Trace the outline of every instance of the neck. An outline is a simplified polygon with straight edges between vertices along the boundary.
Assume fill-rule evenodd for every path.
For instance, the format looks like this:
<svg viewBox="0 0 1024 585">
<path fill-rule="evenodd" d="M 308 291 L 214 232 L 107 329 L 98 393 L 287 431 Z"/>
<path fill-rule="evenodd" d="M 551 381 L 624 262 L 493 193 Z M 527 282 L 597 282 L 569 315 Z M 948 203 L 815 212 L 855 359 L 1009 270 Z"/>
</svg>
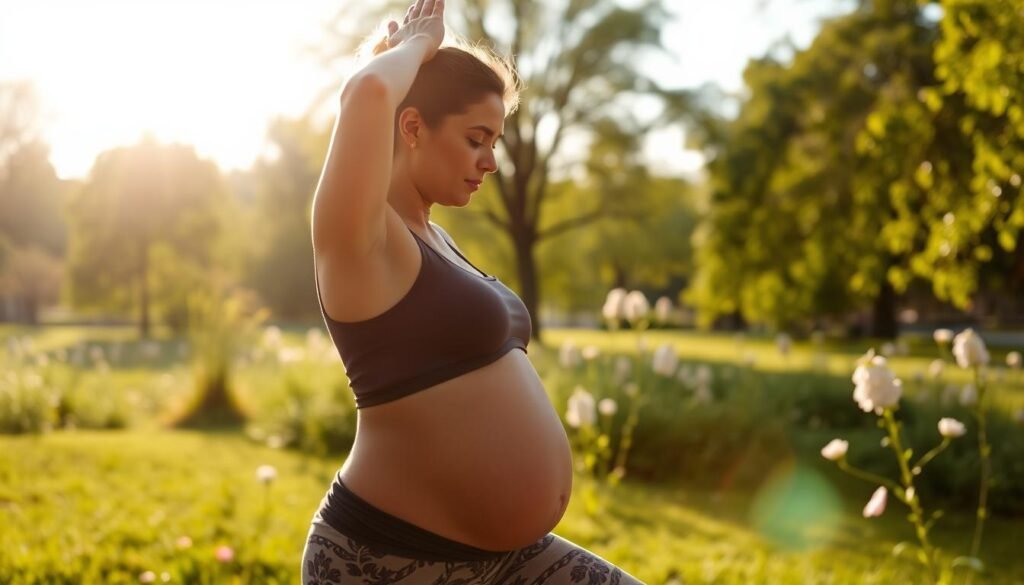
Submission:
<svg viewBox="0 0 1024 585">
<path fill-rule="evenodd" d="M 427 201 L 416 188 L 412 180 L 403 156 L 398 156 L 394 161 L 391 179 L 387 196 L 388 202 L 406 224 L 414 228 L 418 228 L 423 232 L 427 231 L 430 218 L 431 202 Z"/>
</svg>

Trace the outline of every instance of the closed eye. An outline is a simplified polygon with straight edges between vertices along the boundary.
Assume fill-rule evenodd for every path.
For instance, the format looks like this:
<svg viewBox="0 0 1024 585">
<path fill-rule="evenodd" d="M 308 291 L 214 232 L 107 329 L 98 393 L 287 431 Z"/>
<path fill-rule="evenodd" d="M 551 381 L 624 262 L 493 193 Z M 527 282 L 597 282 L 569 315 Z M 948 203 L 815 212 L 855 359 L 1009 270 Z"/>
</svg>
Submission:
<svg viewBox="0 0 1024 585">
<path fill-rule="evenodd" d="M 484 144 L 471 139 L 467 139 L 470 144 L 475 148 L 479 148 L 480 147 Z M 492 148 L 492 149 L 496 149 L 496 145 L 495 144 Z"/>
</svg>

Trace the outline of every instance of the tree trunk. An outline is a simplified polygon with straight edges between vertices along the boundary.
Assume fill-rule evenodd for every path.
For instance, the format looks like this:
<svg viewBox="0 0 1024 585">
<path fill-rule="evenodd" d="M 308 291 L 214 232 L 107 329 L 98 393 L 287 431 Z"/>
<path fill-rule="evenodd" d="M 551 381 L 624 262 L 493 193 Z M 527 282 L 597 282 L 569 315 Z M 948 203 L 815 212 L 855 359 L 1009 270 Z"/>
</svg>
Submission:
<svg viewBox="0 0 1024 585">
<path fill-rule="evenodd" d="M 522 299 L 528 311 L 531 321 L 532 332 L 531 339 L 541 343 L 541 324 L 539 318 L 539 311 L 540 295 L 536 261 L 534 255 L 534 239 L 524 230 L 515 230 L 512 234 L 517 266 L 517 271 L 520 283 Z"/>
<path fill-rule="evenodd" d="M 144 339 L 148 338 L 150 329 L 149 314 L 148 264 L 148 246 L 144 243 L 142 247 L 142 253 L 140 265 L 140 331 L 140 337 Z"/>
<path fill-rule="evenodd" d="M 898 335 L 898 327 L 896 319 L 896 294 L 891 284 L 885 279 L 882 284 L 881 288 L 877 297 L 875 298 L 872 317 L 872 336 L 881 338 L 892 339 Z"/>
</svg>

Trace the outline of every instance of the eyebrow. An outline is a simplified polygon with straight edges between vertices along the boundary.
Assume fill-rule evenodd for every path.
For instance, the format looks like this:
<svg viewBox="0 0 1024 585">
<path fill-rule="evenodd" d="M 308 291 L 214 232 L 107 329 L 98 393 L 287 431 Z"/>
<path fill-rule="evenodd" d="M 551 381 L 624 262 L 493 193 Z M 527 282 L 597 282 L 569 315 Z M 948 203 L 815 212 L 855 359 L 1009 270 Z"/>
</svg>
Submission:
<svg viewBox="0 0 1024 585">
<path fill-rule="evenodd" d="M 490 137 L 494 137 L 495 133 L 492 129 L 484 125 L 479 125 L 469 128 L 472 130 L 481 130 Z M 498 136 L 500 138 L 504 135 L 502 134 Z"/>
</svg>

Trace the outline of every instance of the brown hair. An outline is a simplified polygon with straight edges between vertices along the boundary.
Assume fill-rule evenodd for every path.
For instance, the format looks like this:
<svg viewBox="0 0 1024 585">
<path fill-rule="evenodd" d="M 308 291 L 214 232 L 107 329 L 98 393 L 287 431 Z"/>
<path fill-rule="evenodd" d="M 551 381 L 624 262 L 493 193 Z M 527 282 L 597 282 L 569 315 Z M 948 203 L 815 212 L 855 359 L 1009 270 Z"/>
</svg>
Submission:
<svg viewBox="0 0 1024 585">
<path fill-rule="evenodd" d="M 421 65 L 408 93 L 396 109 L 396 114 L 408 107 L 415 107 L 423 118 L 426 125 L 435 130 L 446 116 L 465 112 L 471 104 L 478 102 L 489 94 L 498 94 L 504 103 L 506 116 L 517 110 L 523 85 L 511 60 L 481 44 L 473 44 L 453 35 L 454 41 L 449 44 L 443 43 L 433 58 Z M 375 35 L 367 39 L 359 49 L 365 59 L 367 54 L 376 55 L 388 50 L 386 33 L 382 39 Z"/>
</svg>

